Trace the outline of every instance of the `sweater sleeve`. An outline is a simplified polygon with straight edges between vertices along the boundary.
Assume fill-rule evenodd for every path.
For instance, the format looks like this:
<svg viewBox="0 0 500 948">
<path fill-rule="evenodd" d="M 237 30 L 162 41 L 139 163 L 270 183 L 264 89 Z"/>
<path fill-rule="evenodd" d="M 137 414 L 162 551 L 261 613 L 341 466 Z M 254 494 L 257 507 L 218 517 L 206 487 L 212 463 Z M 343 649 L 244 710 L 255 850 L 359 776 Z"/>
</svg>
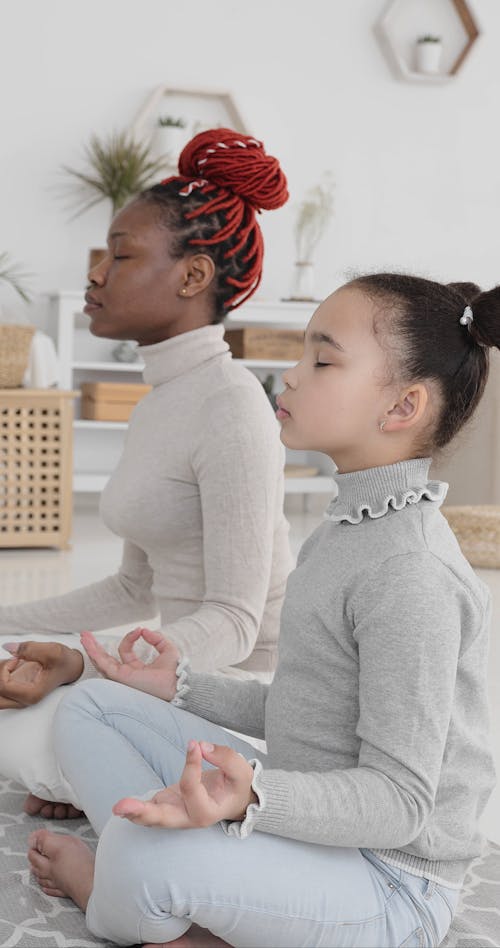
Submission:
<svg viewBox="0 0 500 948">
<path fill-rule="evenodd" d="M 265 738 L 265 705 L 269 686 L 254 679 L 245 681 L 225 677 L 217 675 L 191 673 L 187 659 L 183 658 L 179 664 L 177 672 L 178 678 L 177 694 L 172 703 L 190 712 L 221 726 L 261 739 Z"/>
<path fill-rule="evenodd" d="M 267 400 L 249 386 L 234 385 L 221 397 L 221 393 L 207 399 L 200 408 L 198 435 L 193 448 L 192 465 L 199 488 L 202 512 L 205 589 L 202 604 L 195 612 L 165 627 L 163 631 L 189 659 L 194 671 L 215 669 L 241 662 L 253 651 L 262 619 L 270 582 L 277 505 L 282 503 L 284 454 L 279 438 L 279 430 Z"/>
<path fill-rule="evenodd" d="M 127 541 L 124 544 L 122 562 L 117 573 L 100 581 L 62 595 L 26 603 L 0 607 L 0 635 L 29 635 L 34 632 L 49 635 L 56 633 L 79 633 L 84 630 L 96 631 L 155 617 L 158 611 L 151 590 L 152 574 L 146 555 L 139 547 Z"/>
<path fill-rule="evenodd" d="M 433 810 L 450 720 L 461 638 L 461 628 L 477 625 L 477 610 L 482 608 L 447 567 L 430 553 L 394 557 L 368 576 L 351 603 L 351 619 L 359 654 L 359 715 L 356 731 L 359 742 L 358 766 L 324 773 L 284 772 L 255 765 L 254 788 L 260 803 L 250 808 L 244 821 L 228 824 L 227 833 L 245 837 L 252 829 L 326 845 L 388 849 L 404 847 L 418 836 Z"/>
</svg>

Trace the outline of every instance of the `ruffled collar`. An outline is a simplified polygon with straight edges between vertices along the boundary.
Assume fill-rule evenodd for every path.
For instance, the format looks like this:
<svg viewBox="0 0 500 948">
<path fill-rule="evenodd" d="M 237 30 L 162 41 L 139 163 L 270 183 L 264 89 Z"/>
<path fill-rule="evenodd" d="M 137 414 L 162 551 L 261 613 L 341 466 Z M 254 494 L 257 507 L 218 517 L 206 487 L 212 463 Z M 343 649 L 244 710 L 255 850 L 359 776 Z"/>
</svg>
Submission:
<svg viewBox="0 0 500 948">
<path fill-rule="evenodd" d="M 229 352 L 229 348 L 224 339 L 224 326 L 220 324 L 213 324 L 175 336 L 156 344 L 140 347 L 139 352 L 144 361 L 145 366 L 143 373 L 144 381 L 152 386 L 156 386 L 190 372 L 215 357 L 225 356 Z"/>
<path fill-rule="evenodd" d="M 384 466 L 344 474 L 334 473 L 334 479 L 338 488 L 338 495 L 329 505 L 324 517 L 334 522 L 346 521 L 352 524 L 359 524 L 365 516 L 374 519 L 383 517 L 389 509 L 400 510 L 408 504 L 418 503 L 422 498 L 441 504 L 444 500 L 448 489 L 448 483 L 427 480 L 431 458 L 419 458 Z"/>
</svg>

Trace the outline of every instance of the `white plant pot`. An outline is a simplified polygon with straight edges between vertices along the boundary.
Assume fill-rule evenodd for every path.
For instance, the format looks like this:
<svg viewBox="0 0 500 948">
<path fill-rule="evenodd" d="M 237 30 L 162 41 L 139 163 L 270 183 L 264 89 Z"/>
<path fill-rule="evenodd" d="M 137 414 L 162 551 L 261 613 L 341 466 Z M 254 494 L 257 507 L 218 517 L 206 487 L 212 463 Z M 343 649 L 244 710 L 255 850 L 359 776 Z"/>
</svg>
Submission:
<svg viewBox="0 0 500 948">
<path fill-rule="evenodd" d="M 154 142 L 155 150 L 158 156 L 167 156 L 172 164 L 176 164 L 180 153 L 185 143 L 186 129 L 174 126 L 158 126 L 155 131 Z"/>
<path fill-rule="evenodd" d="M 314 266 L 312 262 L 299 261 L 295 263 L 292 281 L 292 286 L 290 296 L 291 299 L 300 300 L 315 300 L 315 281 Z"/>
<path fill-rule="evenodd" d="M 442 53 L 442 46 L 441 42 L 417 42 L 416 49 L 416 63 L 417 71 L 424 74 L 436 74 L 440 72 L 441 59 Z"/>
</svg>

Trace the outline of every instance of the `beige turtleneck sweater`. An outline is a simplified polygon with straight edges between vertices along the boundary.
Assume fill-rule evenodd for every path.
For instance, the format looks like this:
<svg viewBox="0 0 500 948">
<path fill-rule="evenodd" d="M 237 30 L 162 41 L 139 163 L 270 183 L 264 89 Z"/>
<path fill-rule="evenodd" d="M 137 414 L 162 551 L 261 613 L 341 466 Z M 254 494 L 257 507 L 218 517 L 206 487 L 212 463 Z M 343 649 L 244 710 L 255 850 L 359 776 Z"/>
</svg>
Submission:
<svg viewBox="0 0 500 948">
<path fill-rule="evenodd" d="M 236 664 L 253 671 L 269 671 L 274 668 L 281 607 L 288 573 L 293 565 L 288 543 L 288 526 L 283 513 L 283 477 L 284 453 L 279 438 L 279 429 L 261 384 L 250 372 L 232 360 L 221 325 L 210 325 L 140 349 L 145 364 L 144 380 L 154 388 L 133 410 L 122 457 L 101 498 L 101 515 L 109 528 L 124 539 L 123 560 L 117 573 L 97 583 L 54 598 L 0 608 L 0 635 L 74 633 L 87 629 L 96 631 L 130 623 L 130 627 L 160 614 L 162 632 L 179 646 L 196 670 L 212 670 Z"/>
</svg>

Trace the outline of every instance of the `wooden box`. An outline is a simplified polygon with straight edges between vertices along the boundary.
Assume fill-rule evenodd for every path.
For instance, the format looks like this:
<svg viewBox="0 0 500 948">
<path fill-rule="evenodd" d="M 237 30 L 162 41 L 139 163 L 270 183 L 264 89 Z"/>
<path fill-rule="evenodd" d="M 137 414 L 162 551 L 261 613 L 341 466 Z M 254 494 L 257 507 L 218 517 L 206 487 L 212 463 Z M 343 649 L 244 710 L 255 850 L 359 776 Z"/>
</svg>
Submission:
<svg viewBox="0 0 500 948">
<path fill-rule="evenodd" d="M 252 327 L 237 329 L 227 329 L 224 337 L 234 357 L 239 358 L 258 360 L 297 361 L 301 358 L 303 350 L 304 331 Z"/>
<path fill-rule="evenodd" d="M 82 395 L 81 408 L 81 419 L 105 421 L 127 421 L 135 405 L 151 390 L 151 386 L 137 383 L 119 383 L 98 382 L 94 383 L 82 383 L 81 388 Z"/>
<path fill-rule="evenodd" d="M 72 497 L 72 401 L 77 393 L 50 389 L 27 389 L 17 388 L 0 390 L 0 547 L 67 547 L 71 529 Z"/>
<path fill-rule="evenodd" d="M 463 553 L 473 567 L 500 569 L 500 505 L 485 505 L 447 506 L 441 506 L 442 512 L 456 536 Z"/>
</svg>

